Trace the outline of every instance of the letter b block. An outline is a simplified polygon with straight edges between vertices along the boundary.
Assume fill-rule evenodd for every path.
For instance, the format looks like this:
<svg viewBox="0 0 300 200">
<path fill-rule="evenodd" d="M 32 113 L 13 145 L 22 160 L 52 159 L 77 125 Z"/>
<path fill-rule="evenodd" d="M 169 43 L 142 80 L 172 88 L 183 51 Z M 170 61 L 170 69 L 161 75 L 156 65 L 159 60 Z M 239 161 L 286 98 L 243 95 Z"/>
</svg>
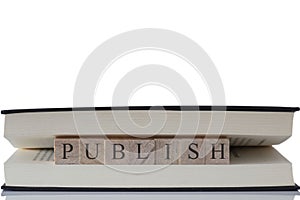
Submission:
<svg viewBox="0 0 300 200">
<path fill-rule="evenodd" d="M 112 139 L 110 140 L 105 140 L 105 164 L 112 165 L 153 165 L 155 161 L 155 153 L 154 155 L 155 148 L 155 144 L 154 140 L 150 140 L 126 139 Z"/>
<path fill-rule="evenodd" d="M 114 139 L 108 140 L 109 139 L 105 140 L 105 164 L 110 165 L 126 165 L 129 163 L 130 159 L 127 153 L 129 153 L 127 151 L 129 147 L 129 142 L 125 139 Z"/>
</svg>

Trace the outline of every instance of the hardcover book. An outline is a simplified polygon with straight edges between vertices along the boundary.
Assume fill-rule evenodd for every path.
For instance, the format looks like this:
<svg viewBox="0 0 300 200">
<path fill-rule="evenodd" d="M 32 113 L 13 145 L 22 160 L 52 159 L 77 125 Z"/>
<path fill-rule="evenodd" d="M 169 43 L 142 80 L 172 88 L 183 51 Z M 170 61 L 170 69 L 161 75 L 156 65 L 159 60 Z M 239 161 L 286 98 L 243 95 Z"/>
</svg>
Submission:
<svg viewBox="0 0 300 200">
<path fill-rule="evenodd" d="M 293 115 L 300 108 L 290 107 L 206 106 L 158 106 L 156 107 L 112 107 L 37 109 L 11 110 L 1 111 L 5 116 L 5 125 L 4 136 L 18 149 L 5 164 L 5 184 L 2 188 L 7 190 L 70 191 L 258 191 L 296 191 L 299 187 L 294 183 L 291 163 L 271 146 L 282 143 L 292 135 Z M 229 162 L 213 163 L 203 164 L 199 162 L 191 162 L 191 159 L 184 162 L 172 163 L 156 162 L 160 158 L 154 157 L 153 163 L 145 164 L 137 163 L 133 164 L 125 163 L 114 165 L 109 162 L 105 163 L 76 163 L 71 165 L 63 163 L 57 164 L 54 149 L 59 147 L 55 145 L 55 138 L 63 137 L 67 138 L 78 137 L 94 137 L 117 138 L 128 143 L 128 132 L 134 138 L 152 138 L 151 144 L 156 148 L 162 138 L 176 138 L 177 142 L 181 143 L 187 138 L 226 138 L 230 147 L 230 153 Z M 163 127 L 157 132 L 157 127 L 161 124 L 149 124 L 149 116 L 152 121 L 163 121 Z M 196 149 L 188 148 L 186 158 L 194 158 L 190 155 L 196 155 Z M 76 146 L 65 145 L 65 158 Z M 128 115 L 137 124 L 144 125 L 142 130 L 139 126 L 130 124 L 127 119 Z M 110 151 L 109 147 L 103 145 L 103 157 L 107 156 L 106 152 Z"/>
</svg>

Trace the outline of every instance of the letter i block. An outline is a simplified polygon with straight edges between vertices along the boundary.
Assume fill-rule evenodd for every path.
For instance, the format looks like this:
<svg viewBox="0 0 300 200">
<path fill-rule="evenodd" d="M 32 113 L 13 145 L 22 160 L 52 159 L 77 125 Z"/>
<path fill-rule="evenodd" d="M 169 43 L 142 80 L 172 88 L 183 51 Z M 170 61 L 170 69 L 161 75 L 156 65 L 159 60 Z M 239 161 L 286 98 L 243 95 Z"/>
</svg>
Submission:
<svg viewBox="0 0 300 200">
<path fill-rule="evenodd" d="M 206 150 L 206 154 L 205 161 L 207 165 L 227 164 L 231 163 L 230 162 L 230 144 L 229 139 L 225 138 L 221 138 L 217 139 L 205 139 L 204 144 L 205 142 Z"/>
<path fill-rule="evenodd" d="M 105 151 L 105 164 L 110 165 L 128 165 L 130 161 L 129 155 L 128 154 L 129 142 L 125 139 L 107 139 L 104 141 Z"/>
<path fill-rule="evenodd" d="M 205 164 L 205 156 L 204 151 L 205 153 L 205 147 L 203 144 L 203 139 L 199 138 L 194 138 L 196 139 L 190 138 L 192 139 L 181 139 L 180 142 L 180 152 L 181 156 L 179 160 L 179 164 L 182 165 L 192 165 Z"/>
<path fill-rule="evenodd" d="M 80 137 L 80 164 L 104 164 L 104 139 L 97 137 Z"/>
<path fill-rule="evenodd" d="M 74 164 L 79 164 L 79 138 L 64 138 L 56 137 L 55 140 L 54 152 L 55 158 L 55 164 L 61 165 Z"/>
<path fill-rule="evenodd" d="M 159 165 L 178 164 L 178 160 L 180 155 L 179 142 L 177 139 L 166 139 L 162 138 L 160 139 L 155 139 L 155 149 L 156 147 L 155 154 L 155 164 Z"/>
</svg>

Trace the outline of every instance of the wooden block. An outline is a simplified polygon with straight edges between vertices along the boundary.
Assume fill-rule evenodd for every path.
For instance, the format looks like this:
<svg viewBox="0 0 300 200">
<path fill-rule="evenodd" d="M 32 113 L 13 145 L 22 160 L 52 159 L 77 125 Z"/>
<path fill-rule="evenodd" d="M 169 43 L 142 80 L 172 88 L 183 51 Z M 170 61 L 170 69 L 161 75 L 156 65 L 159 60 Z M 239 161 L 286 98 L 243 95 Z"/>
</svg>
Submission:
<svg viewBox="0 0 300 200">
<path fill-rule="evenodd" d="M 158 165 L 179 164 L 178 163 L 178 162 L 180 155 L 180 150 L 179 141 L 176 139 L 166 139 L 162 138 L 160 139 L 155 139 L 155 164 Z"/>
<path fill-rule="evenodd" d="M 99 137 L 80 137 L 80 164 L 104 164 L 104 139 Z"/>
<path fill-rule="evenodd" d="M 205 144 L 207 156 L 206 154 L 205 159 L 205 163 L 208 165 L 227 164 L 231 163 L 230 162 L 230 144 L 229 139 L 225 138 L 221 138 L 217 139 L 205 139 Z"/>
<path fill-rule="evenodd" d="M 128 155 L 129 144 L 128 140 L 124 139 L 107 139 L 104 141 L 105 151 L 105 164 L 110 165 L 126 165 L 130 162 L 129 153 Z"/>
<path fill-rule="evenodd" d="M 59 137 L 55 138 L 54 154 L 55 156 L 55 164 L 61 165 L 74 164 L 79 164 L 79 138 L 62 138 Z"/>
<path fill-rule="evenodd" d="M 155 163 L 155 142 L 154 140 L 140 139 L 134 139 L 129 141 L 129 147 L 128 152 L 129 150 L 129 156 L 130 160 L 129 164 L 134 165 L 154 165 Z"/>
<path fill-rule="evenodd" d="M 205 146 L 202 144 L 204 139 L 198 138 L 192 139 L 194 138 L 189 139 L 185 138 L 187 139 L 180 139 L 180 153 L 181 155 L 179 160 L 179 164 L 182 165 L 192 165 L 205 164 L 205 156 L 204 154 L 205 150 Z"/>
</svg>

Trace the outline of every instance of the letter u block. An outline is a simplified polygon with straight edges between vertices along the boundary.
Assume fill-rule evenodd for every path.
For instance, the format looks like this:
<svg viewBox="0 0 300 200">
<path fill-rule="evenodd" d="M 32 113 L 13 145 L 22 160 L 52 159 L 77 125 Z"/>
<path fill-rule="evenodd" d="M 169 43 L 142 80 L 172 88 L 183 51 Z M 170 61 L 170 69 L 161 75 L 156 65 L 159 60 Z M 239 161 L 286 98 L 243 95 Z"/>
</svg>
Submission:
<svg viewBox="0 0 300 200">
<path fill-rule="evenodd" d="M 99 137 L 80 137 L 80 164 L 104 164 L 104 139 Z"/>
</svg>

